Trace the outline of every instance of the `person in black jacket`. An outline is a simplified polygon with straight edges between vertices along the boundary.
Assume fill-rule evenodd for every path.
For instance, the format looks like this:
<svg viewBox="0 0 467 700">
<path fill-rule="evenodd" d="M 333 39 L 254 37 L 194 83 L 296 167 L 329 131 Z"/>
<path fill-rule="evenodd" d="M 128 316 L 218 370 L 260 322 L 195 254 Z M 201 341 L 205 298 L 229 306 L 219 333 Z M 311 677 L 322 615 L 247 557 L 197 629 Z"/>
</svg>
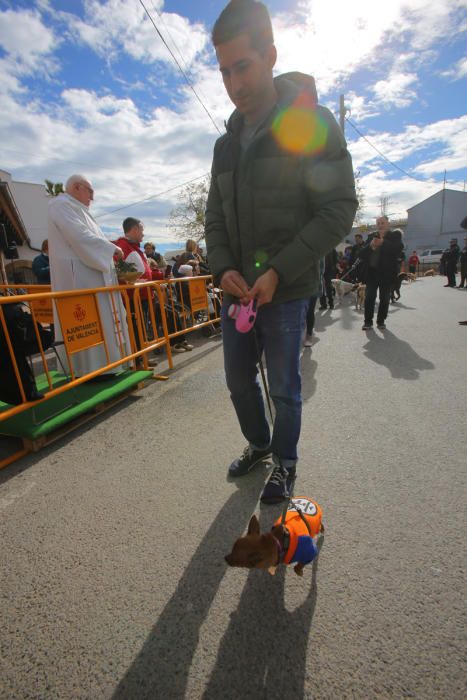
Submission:
<svg viewBox="0 0 467 700">
<path fill-rule="evenodd" d="M 444 265 L 444 271 L 447 278 L 447 283 L 444 287 L 456 287 L 456 280 L 457 264 L 460 254 L 460 250 L 456 239 L 451 239 L 449 247 L 443 252 L 441 261 Z"/>
<path fill-rule="evenodd" d="M 460 253 L 460 271 L 461 277 L 459 286 L 460 288 L 464 287 L 464 282 L 467 288 L 467 236 L 464 239 L 464 246 Z"/>
<path fill-rule="evenodd" d="M 403 250 L 402 233 L 399 229 L 390 230 L 388 216 L 381 216 L 376 221 L 378 231 L 369 236 L 369 243 L 359 252 L 362 265 L 359 271 L 361 276 L 366 283 L 365 310 L 365 319 L 362 330 L 372 330 L 376 297 L 379 289 L 379 303 L 377 317 L 377 327 L 384 330 L 389 307 L 391 286 L 398 273 L 399 260 Z"/>
<path fill-rule="evenodd" d="M 42 242 L 41 249 L 41 254 L 35 257 L 32 263 L 32 270 L 39 284 L 46 284 L 50 285 L 50 266 L 48 252 L 48 240 L 46 239 Z"/>
</svg>

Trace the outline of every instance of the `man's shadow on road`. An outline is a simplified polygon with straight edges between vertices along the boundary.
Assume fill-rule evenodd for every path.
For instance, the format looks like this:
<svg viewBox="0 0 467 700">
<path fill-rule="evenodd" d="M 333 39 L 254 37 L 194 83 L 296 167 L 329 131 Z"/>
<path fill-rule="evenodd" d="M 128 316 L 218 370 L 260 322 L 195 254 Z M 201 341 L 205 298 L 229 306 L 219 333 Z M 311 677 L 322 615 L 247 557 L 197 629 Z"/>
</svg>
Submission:
<svg viewBox="0 0 467 700">
<path fill-rule="evenodd" d="M 317 367 L 317 362 L 312 359 L 311 348 L 304 348 L 300 363 L 300 367 L 302 380 L 302 399 L 304 403 L 311 399 L 315 392 L 317 385 L 317 381 L 315 376 Z"/>
<path fill-rule="evenodd" d="M 317 601 L 317 576 L 318 558 L 305 570 L 301 584 L 309 588 L 304 602 L 291 612 L 286 609 L 284 596 L 286 576 L 295 576 L 291 566 L 286 573 L 286 567 L 281 567 L 273 578 L 264 571 L 251 570 L 237 609 L 232 615 L 230 623 L 221 642 L 216 663 L 203 696 L 203 700 L 233 699 L 256 700 L 260 698 L 304 698 L 307 648 L 311 635 L 312 621 Z"/>
<path fill-rule="evenodd" d="M 113 694 L 113 700 L 124 700 L 167 698 L 178 700 L 185 698 L 188 677 L 199 640 L 200 629 L 208 615 L 214 598 L 227 569 L 224 559 L 234 541 L 244 530 L 257 503 L 258 493 L 264 481 L 264 472 L 257 470 L 251 474 L 238 481 L 238 488 L 221 509 L 198 547 L 180 579 L 176 591 L 166 605 L 140 651 Z"/>
<path fill-rule="evenodd" d="M 400 339 L 388 330 L 383 330 L 383 336 L 378 335 L 373 331 L 370 332 L 368 342 L 363 348 L 367 357 L 373 361 L 388 368 L 393 378 L 412 380 L 418 379 L 422 370 L 431 370 L 435 368 L 434 364 L 418 355 L 407 342 Z"/>
</svg>

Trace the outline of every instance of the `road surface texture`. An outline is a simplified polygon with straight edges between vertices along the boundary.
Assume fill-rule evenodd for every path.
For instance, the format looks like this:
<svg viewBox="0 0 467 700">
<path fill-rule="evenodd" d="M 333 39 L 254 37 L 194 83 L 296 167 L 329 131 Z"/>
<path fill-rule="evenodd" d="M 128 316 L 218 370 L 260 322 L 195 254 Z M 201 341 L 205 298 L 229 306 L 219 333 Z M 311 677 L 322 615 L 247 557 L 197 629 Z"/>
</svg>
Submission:
<svg viewBox="0 0 467 700">
<path fill-rule="evenodd" d="M 166 382 L 153 382 L 138 395 L 38 454 L 30 456 L 0 473 L 1 570 L 1 699 L 85 699 L 233 700 L 379 698 L 459 699 L 465 697 L 463 579 L 466 444 L 467 328 L 457 324 L 467 317 L 467 290 L 445 289 L 440 277 L 403 285 L 400 303 L 391 306 L 387 331 L 362 332 L 362 316 L 349 302 L 333 311 L 317 312 L 315 345 L 303 353 L 303 424 L 296 494 L 314 497 L 323 507 L 326 531 L 320 554 L 301 579 L 283 566 L 274 577 L 264 572 L 227 568 L 223 558 L 256 511 L 265 530 L 280 513 L 280 507 L 259 507 L 258 496 L 268 472 L 264 466 L 234 483 L 226 479 L 227 466 L 244 446 L 224 382 L 220 339 L 200 343 L 193 353 L 175 357 L 176 369 Z"/>
</svg>

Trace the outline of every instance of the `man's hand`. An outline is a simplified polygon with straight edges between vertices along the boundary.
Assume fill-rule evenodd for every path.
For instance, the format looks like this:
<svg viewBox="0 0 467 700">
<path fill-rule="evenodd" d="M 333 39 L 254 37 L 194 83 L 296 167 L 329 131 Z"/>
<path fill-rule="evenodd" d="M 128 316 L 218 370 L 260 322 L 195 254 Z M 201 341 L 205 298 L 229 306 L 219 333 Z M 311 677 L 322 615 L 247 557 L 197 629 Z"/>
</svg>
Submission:
<svg viewBox="0 0 467 700">
<path fill-rule="evenodd" d="M 258 278 L 248 295 L 249 299 L 256 298 L 258 308 L 262 305 L 271 302 L 279 281 L 278 275 L 274 269 L 270 268 L 262 275 Z"/>
<path fill-rule="evenodd" d="M 123 250 L 120 247 L 116 246 L 115 245 L 114 257 L 118 260 L 123 260 L 124 256 Z"/>
<path fill-rule="evenodd" d="M 225 292 L 239 298 L 240 302 L 245 304 L 250 302 L 249 289 L 246 281 L 238 271 L 232 269 L 225 271 L 220 280 L 220 285 L 224 292 Z"/>
<path fill-rule="evenodd" d="M 382 245 L 383 241 L 383 239 L 379 238 L 373 238 L 370 244 L 370 247 L 374 250 Z"/>
</svg>

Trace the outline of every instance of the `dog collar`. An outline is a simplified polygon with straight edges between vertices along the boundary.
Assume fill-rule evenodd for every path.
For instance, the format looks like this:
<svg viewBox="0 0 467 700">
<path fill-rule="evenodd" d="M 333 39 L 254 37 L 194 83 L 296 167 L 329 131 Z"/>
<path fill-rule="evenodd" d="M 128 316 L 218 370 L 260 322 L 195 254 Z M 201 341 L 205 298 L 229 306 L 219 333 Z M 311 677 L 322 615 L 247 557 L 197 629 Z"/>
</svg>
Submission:
<svg viewBox="0 0 467 700">
<path fill-rule="evenodd" d="M 273 535 L 272 536 L 273 540 L 276 545 L 278 552 L 278 560 L 277 564 L 279 564 L 281 561 L 283 552 L 282 549 L 281 545 L 278 539 Z"/>
<path fill-rule="evenodd" d="M 273 534 L 272 536 L 277 548 L 278 552 L 278 564 L 281 563 L 285 555 L 288 550 L 290 543 L 290 534 L 287 528 L 283 525 L 283 547 L 277 538 Z"/>
</svg>

